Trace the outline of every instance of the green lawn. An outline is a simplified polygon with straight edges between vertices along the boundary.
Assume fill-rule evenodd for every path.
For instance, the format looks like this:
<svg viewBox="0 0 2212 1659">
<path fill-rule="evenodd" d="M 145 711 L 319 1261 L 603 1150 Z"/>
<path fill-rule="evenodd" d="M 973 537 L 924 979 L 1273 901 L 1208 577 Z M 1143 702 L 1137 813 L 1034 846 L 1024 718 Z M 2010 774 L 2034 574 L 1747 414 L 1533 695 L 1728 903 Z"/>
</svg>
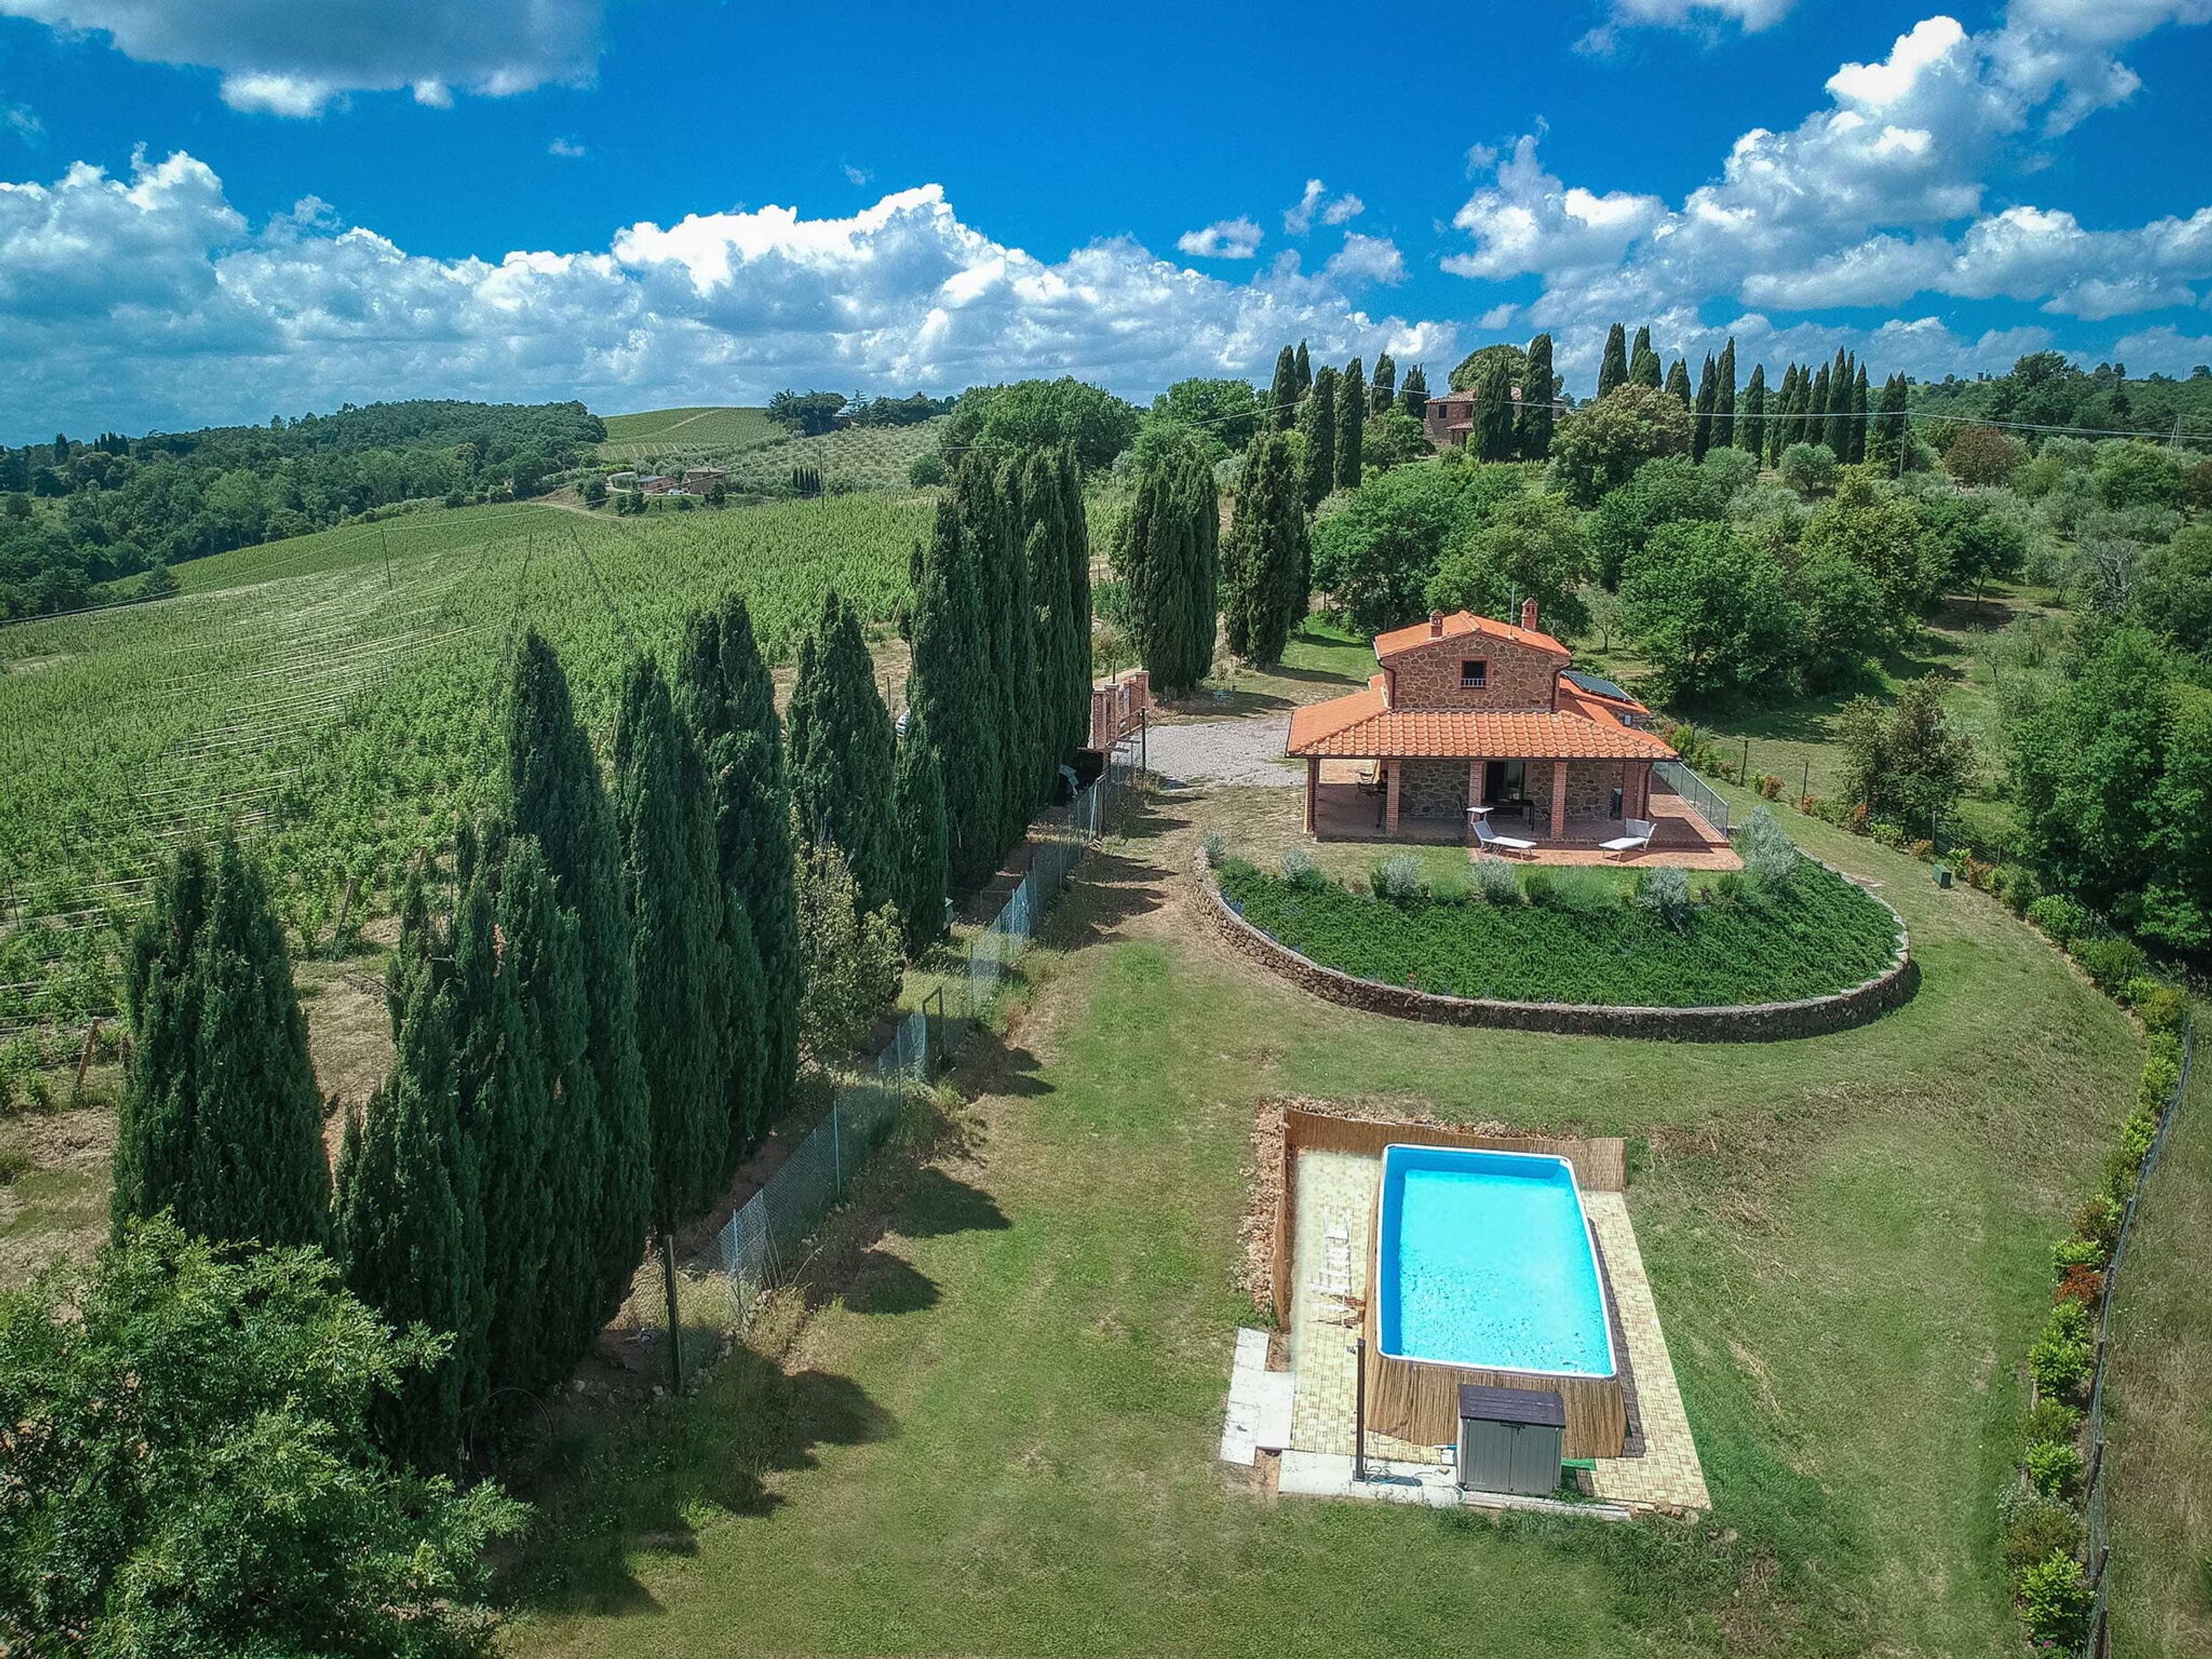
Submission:
<svg viewBox="0 0 2212 1659">
<path fill-rule="evenodd" d="M 2206 1239 L 2212 1237 L 2212 1012 L 2199 1006 L 2197 1024 L 2198 1049 L 2191 1088 L 2155 1173 L 2124 1266 L 2108 1373 L 2113 1651 L 2145 1659 L 2172 1659 L 2212 1652 L 2212 1299 L 2205 1294 Z"/>
<path fill-rule="evenodd" d="M 1993 1494 L 2011 1455 L 2021 1361 L 2046 1302 L 2048 1246 L 2119 1121 L 2138 1060 L 2127 1023 L 2030 932 L 1980 895 L 1934 890 L 1918 866 L 1818 824 L 1790 823 L 1815 853 L 1878 879 L 1911 922 L 1926 979 L 1912 1003 L 1862 1030 L 1791 1044 L 1668 1045 L 1413 1025 L 1316 1002 L 1222 950 L 1193 924 L 1179 885 L 1211 804 L 1182 797 L 1158 805 L 1129 842 L 1091 860 L 1027 969 L 1034 988 L 963 1073 L 978 1099 L 965 1147 L 914 1181 L 842 1293 L 829 1293 L 784 1369 L 741 1351 L 698 1393 L 555 1455 L 535 1540 L 514 1571 L 514 1654 L 1341 1655 L 1377 1653 L 2002 1655 L 2018 1644 L 1993 1562 Z M 1213 1462 L 1234 1328 L 1256 1316 L 1233 1288 L 1256 1103 L 1273 1094 L 1396 1097 L 1458 1119 L 1632 1138 L 1631 1205 L 1718 1510 L 1711 1526 L 1492 1523 L 1419 1511 L 1256 1498 Z"/>
</svg>

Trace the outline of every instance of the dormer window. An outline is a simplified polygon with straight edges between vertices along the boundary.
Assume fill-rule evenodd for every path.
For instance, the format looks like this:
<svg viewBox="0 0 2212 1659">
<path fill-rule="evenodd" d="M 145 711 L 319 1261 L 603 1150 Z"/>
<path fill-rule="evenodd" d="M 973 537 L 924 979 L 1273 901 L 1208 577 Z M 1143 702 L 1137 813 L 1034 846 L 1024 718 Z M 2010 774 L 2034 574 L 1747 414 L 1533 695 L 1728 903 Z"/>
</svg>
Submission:
<svg viewBox="0 0 2212 1659">
<path fill-rule="evenodd" d="M 1460 684 L 1463 689 L 1484 689 L 1486 685 L 1486 659 L 1462 659 Z"/>
</svg>

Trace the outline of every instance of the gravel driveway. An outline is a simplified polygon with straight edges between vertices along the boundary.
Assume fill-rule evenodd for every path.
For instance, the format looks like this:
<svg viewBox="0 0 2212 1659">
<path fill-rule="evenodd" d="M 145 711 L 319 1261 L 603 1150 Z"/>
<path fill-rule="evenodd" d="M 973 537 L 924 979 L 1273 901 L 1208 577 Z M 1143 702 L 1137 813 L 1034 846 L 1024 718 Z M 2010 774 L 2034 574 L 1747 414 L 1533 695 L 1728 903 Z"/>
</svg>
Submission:
<svg viewBox="0 0 2212 1659">
<path fill-rule="evenodd" d="M 1249 786 L 1303 787 L 1305 775 L 1303 764 L 1289 764 L 1283 755 L 1289 724 L 1285 716 L 1271 715 L 1151 726 L 1146 734 L 1147 765 L 1159 777 L 1177 784 L 1223 783 Z"/>
</svg>

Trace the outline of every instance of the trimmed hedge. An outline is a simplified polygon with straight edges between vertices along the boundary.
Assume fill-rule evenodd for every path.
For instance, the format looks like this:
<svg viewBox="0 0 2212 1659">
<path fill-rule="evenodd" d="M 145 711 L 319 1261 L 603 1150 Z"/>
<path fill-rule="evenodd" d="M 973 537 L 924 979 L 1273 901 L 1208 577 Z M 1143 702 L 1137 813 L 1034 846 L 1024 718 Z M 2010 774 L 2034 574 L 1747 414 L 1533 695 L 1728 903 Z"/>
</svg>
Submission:
<svg viewBox="0 0 2212 1659">
<path fill-rule="evenodd" d="M 1543 1002 L 1685 1008 L 1790 1000 L 1841 991 L 1875 976 L 1890 966 L 1896 945 L 1896 921 L 1877 900 L 1811 860 L 1777 879 L 1732 884 L 1729 893 L 1677 912 L 1653 904 L 1561 892 L 1552 902 L 1495 903 L 1469 892 L 1375 898 L 1316 876 L 1285 880 L 1232 858 L 1217 865 L 1221 891 L 1244 920 L 1315 962 L 1359 978 L 1447 995 Z"/>
</svg>

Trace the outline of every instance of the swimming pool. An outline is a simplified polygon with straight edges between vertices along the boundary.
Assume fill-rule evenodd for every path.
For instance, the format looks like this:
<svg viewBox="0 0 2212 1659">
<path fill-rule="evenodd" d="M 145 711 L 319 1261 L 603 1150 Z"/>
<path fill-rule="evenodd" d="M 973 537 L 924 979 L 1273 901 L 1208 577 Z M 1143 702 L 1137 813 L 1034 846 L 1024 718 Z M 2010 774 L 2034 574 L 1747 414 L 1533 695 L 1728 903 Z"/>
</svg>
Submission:
<svg viewBox="0 0 2212 1659">
<path fill-rule="evenodd" d="M 1617 1369 L 1593 1239 L 1569 1163 L 1543 1155 L 1395 1144 L 1383 1150 L 1375 1299 L 1379 1352 L 1385 1357 L 1564 1377 L 1611 1378 Z"/>
</svg>

